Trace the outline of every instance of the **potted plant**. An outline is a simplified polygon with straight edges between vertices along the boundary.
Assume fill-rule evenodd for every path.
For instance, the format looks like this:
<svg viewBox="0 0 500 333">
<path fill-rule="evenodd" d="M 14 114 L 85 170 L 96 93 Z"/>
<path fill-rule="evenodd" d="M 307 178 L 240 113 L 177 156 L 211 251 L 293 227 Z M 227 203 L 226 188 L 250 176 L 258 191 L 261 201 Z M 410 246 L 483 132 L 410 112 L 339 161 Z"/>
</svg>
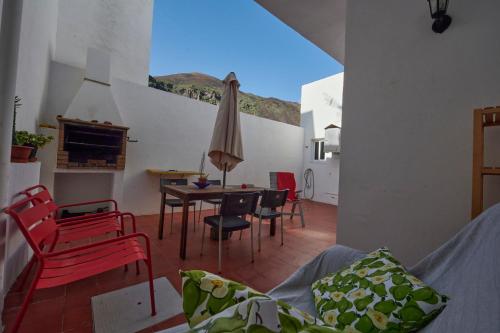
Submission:
<svg viewBox="0 0 500 333">
<path fill-rule="evenodd" d="M 16 125 L 17 109 L 22 105 L 20 102 L 21 98 L 15 95 L 14 108 L 14 116 L 12 132 L 12 137 L 11 158 L 11 162 L 24 163 L 29 162 L 29 157 L 33 148 L 24 145 L 23 137 L 18 140 L 16 130 L 15 131 Z"/>
<path fill-rule="evenodd" d="M 41 148 L 52 141 L 54 139 L 52 136 L 48 136 L 41 134 L 36 134 L 30 133 L 26 131 L 16 131 L 16 139 L 19 143 L 20 140 L 23 144 L 23 146 L 30 147 L 32 148 L 31 153 L 29 157 L 29 161 L 36 161 L 36 155 L 39 148 Z"/>
</svg>

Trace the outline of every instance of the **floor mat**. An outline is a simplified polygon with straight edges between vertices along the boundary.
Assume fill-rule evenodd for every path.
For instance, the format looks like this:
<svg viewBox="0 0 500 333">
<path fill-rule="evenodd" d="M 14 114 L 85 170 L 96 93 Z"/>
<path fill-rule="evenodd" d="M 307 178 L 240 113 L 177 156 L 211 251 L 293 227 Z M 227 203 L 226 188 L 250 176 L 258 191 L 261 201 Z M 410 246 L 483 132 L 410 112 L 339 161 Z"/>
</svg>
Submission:
<svg viewBox="0 0 500 333">
<path fill-rule="evenodd" d="M 155 296 L 157 315 L 152 317 L 151 313 L 148 282 L 146 282 L 110 292 L 92 297 L 91 301 L 92 305 L 93 323 L 95 333 L 112 333 L 116 332 L 125 333 L 133 333 L 168 319 L 182 312 L 182 301 L 180 295 L 165 277 L 154 279 Z"/>
</svg>

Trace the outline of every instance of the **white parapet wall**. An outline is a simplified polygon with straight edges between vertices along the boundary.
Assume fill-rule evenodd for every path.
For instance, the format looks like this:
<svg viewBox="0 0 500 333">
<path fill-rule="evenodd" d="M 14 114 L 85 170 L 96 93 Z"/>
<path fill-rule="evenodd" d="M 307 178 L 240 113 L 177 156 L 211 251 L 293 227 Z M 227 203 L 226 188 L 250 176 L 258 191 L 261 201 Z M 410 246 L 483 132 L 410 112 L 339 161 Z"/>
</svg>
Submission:
<svg viewBox="0 0 500 333">
<path fill-rule="evenodd" d="M 186 170 L 197 170 L 203 152 L 208 152 L 218 107 L 213 105 L 115 78 L 112 82 L 111 88 L 125 125 L 130 127 L 129 134 L 130 138 L 139 142 L 128 142 L 126 167 L 124 172 L 122 209 L 131 211 L 136 214 L 157 214 L 159 210 L 159 178 L 146 173 L 146 169 L 153 168 Z M 247 183 L 269 187 L 269 171 L 290 171 L 295 173 L 300 189 L 303 169 L 303 128 L 263 118 L 241 113 L 242 136 L 245 161 L 228 174 L 227 184 Z M 53 63 L 49 88 L 47 111 L 43 115 L 41 120 L 56 125 L 56 115 L 63 114 L 81 84 L 83 70 L 58 63 Z M 42 182 L 52 188 L 54 183 L 54 147 L 49 147 L 43 151 Z M 207 159 L 206 170 L 212 179 L 222 179 L 222 173 L 214 168 Z M 90 187 L 98 184 L 89 183 Z"/>
<path fill-rule="evenodd" d="M 15 221 L 7 215 L 0 213 L 0 239 L 2 243 L 0 250 L 0 274 L 1 281 L 0 285 L 2 297 L 5 295 L 25 266 L 32 252 L 28 247 L 25 239 Z M 11 163 L 11 175 L 8 194 L 9 202 L 12 203 L 23 198 L 17 195 L 20 191 L 39 183 L 40 175 L 40 162 L 34 162 L 30 163 Z M 0 305 L 3 309 L 3 301 Z"/>
<path fill-rule="evenodd" d="M 304 154 L 304 170 L 311 169 L 314 174 L 314 196 L 312 200 L 336 205 L 338 201 L 339 165 L 341 155 L 328 153 L 325 160 L 314 160 L 314 140 L 325 139 L 325 127 L 331 124 L 341 126 L 342 106 L 343 72 L 302 86 L 301 101 L 301 125 L 304 129 L 304 142 L 303 146 Z M 305 192 L 306 195 L 313 192 L 311 190 Z"/>
</svg>

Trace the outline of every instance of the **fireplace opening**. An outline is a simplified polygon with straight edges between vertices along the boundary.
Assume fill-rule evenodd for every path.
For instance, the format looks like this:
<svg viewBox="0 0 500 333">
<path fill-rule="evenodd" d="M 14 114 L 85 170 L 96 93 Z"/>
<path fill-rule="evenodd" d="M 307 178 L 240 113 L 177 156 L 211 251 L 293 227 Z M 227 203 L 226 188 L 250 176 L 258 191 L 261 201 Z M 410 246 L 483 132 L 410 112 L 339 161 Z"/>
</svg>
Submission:
<svg viewBox="0 0 500 333">
<path fill-rule="evenodd" d="M 93 128 L 86 126 L 66 124 L 65 129 L 64 136 L 64 150 L 68 152 L 68 162 L 87 163 L 89 159 L 106 161 L 107 164 L 116 164 L 118 155 L 122 154 L 122 131 L 109 129 Z"/>
<path fill-rule="evenodd" d="M 58 163 L 58 167 L 108 168 L 123 169 L 125 160 L 126 138 L 127 128 L 108 124 L 104 124 L 59 118 L 60 128 Z"/>
</svg>

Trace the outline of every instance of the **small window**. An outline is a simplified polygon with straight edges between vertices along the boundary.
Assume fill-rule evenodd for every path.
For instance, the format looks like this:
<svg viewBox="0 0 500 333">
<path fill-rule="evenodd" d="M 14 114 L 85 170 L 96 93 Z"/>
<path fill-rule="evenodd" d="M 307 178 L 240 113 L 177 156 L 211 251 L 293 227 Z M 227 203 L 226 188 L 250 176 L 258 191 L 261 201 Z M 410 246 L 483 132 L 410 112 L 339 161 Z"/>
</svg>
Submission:
<svg viewBox="0 0 500 333">
<path fill-rule="evenodd" d="M 322 139 L 318 140 L 314 140 L 313 142 L 314 146 L 314 152 L 313 159 L 319 161 L 327 160 L 326 159 L 328 154 L 325 154 L 324 145 L 325 145 L 325 141 Z"/>
</svg>

